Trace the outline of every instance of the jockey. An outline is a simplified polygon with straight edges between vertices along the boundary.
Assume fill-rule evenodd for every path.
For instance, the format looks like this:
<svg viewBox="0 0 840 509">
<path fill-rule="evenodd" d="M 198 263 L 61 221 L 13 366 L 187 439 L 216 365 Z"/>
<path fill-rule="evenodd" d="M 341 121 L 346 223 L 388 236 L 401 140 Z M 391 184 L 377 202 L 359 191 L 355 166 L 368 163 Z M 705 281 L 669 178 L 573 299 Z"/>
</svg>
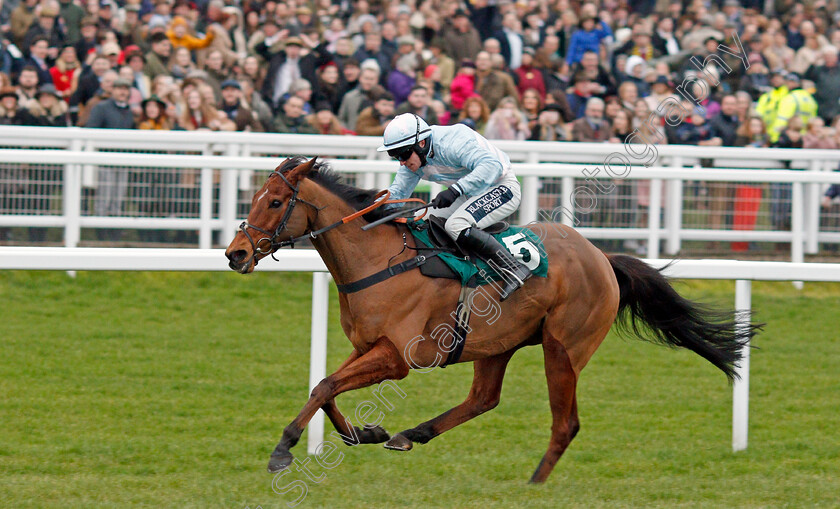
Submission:
<svg viewBox="0 0 840 509">
<path fill-rule="evenodd" d="M 430 126 L 420 117 L 412 113 L 405 113 L 394 118 L 385 129 L 383 144 L 377 151 L 385 151 L 401 165 L 389 190 L 393 199 L 409 198 L 421 178 L 449 186 L 431 201 L 430 213 L 446 219 L 445 230 L 457 244 L 476 254 L 493 267 L 505 281 L 500 300 L 505 300 L 531 276 L 531 271 L 519 262 L 493 237 L 481 229 L 506 218 L 518 208 L 521 200 L 520 186 L 512 170 L 509 157 L 479 134 L 463 124 L 448 126 Z"/>
</svg>

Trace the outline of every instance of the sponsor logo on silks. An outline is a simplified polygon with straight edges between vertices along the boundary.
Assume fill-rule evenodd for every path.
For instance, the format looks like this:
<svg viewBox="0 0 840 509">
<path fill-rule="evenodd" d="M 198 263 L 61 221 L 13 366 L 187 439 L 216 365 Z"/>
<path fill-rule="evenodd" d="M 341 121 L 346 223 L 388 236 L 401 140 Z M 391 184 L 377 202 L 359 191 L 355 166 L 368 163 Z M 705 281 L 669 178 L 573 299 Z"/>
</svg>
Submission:
<svg viewBox="0 0 840 509">
<path fill-rule="evenodd" d="M 513 195 L 512 191 L 504 185 L 500 185 L 473 201 L 465 210 L 471 214 L 476 222 L 480 221 L 489 213 L 498 208 L 512 199 Z"/>
</svg>

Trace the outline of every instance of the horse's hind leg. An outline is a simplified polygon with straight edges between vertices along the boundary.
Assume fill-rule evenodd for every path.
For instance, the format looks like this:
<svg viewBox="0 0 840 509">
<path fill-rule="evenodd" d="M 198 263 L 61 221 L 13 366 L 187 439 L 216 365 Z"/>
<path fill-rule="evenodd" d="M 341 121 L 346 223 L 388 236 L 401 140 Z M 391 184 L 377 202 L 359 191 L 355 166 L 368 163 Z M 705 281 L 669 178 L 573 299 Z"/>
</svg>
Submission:
<svg viewBox="0 0 840 509">
<path fill-rule="evenodd" d="M 504 375 L 509 361 L 516 348 L 494 356 L 474 361 L 474 378 L 469 395 L 463 403 L 438 416 L 415 427 L 401 432 L 394 436 L 385 444 L 386 448 L 394 450 L 411 450 L 413 442 L 426 443 L 433 438 L 471 419 L 496 407 L 499 401 Z"/>
<path fill-rule="evenodd" d="M 530 481 L 534 483 L 544 482 L 571 441 L 579 430 L 579 424 L 576 401 L 576 390 L 577 376 L 572 367 L 571 361 L 567 352 L 563 345 L 548 332 L 544 331 L 543 347 L 550 405 L 553 419 L 549 448 L 540 462 Z"/>
</svg>

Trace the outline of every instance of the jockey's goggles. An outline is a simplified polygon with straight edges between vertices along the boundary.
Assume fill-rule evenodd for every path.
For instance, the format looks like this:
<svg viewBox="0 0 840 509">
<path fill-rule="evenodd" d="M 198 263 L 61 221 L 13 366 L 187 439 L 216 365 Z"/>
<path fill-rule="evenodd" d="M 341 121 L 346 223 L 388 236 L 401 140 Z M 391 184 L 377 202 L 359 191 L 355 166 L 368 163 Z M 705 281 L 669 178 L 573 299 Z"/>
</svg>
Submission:
<svg viewBox="0 0 840 509">
<path fill-rule="evenodd" d="M 414 151 L 413 145 L 408 145 L 410 146 L 401 147 L 390 150 L 387 152 L 390 157 L 400 162 L 404 162 L 408 160 L 411 156 Z"/>
</svg>

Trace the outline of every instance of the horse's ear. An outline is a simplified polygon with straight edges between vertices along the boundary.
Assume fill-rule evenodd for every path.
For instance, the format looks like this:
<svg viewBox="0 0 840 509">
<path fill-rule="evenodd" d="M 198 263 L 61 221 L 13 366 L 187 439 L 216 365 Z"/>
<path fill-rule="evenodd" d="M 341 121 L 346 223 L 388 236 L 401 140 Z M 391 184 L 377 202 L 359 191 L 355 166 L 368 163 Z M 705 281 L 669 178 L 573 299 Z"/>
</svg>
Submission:
<svg viewBox="0 0 840 509">
<path fill-rule="evenodd" d="M 299 165 L 289 172 L 289 176 L 292 181 L 296 182 L 303 178 L 311 172 L 316 166 L 317 156 L 306 162 Z"/>
</svg>

